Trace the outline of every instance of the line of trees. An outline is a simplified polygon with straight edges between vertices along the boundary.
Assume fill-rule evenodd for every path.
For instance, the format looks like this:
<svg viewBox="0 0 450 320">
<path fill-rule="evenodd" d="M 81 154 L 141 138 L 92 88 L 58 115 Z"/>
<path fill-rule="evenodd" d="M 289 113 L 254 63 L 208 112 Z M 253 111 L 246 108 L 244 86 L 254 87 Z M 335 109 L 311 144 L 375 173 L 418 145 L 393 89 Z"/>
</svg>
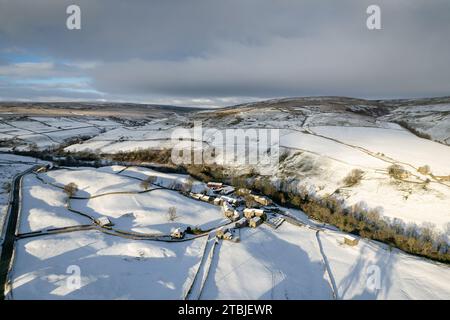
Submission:
<svg viewBox="0 0 450 320">
<path fill-rule="evenodd" d="M 390 220 L 382 216 L 380 209 L 372 209 L 361 203 L 348 208 L 335 196 L 318 198 L 313 191 L 303 186 L 295 180 L 279 180 L 275 182 L 266 177 L 260 177 L 255 170 L 251 170 L 246 174 L 231 174 L 223 166 L 214 164 L 204 165 L 187 165 L 176 168 L 180 171 L 188 173 L 195 178 L 202 181 L 208 181 L 212 180 L 225 182 L 239 188 L 248 188 L 270 197 L 276 202 L 285 206 L 299 208 L 311 218 L 336 226 L 340 230 L 383 242 L 409 253 L 429 258 L 450 264 L 450 252 L 446 236 L 437 232 L 432 225 L 426 225 L 418 226 L 414 224 L 406 224 L 398 219 Z M 130 152 L 121 152 L 107 157 L 114 161 L 131 162 L 153 162 L 173 166 L 170 160 L 172 150 L 158 150 L 143 149 Z M 349 174 L 344 181 L 350 185 L 358 183 L 363 176 L 363 172 L 355 171 Z M 403 169 L 392 165 L 388 171 L 392 177 L 405 175 Z"/>
<path fill-rule="evenodd" d="M 298 208 L 304 212 L 311 218 L 338 227 L 340 230 L 382 242 L 412 254 L 429 258 L 450 264 L 450 251 L 446 235 L 436 231 L 433 225 L 427 224 L 419 226 L 415 224 L 406 224 L 400 219 L 391 220 L 381 215 L 381 208 L 369 208 L 363 202 L 349 207 L 344 205 L 344 201 L 339 199 L 335 196 L 317 198 L 314 191 L 302 185 L 298 181 L 293 179 L 289 181 L 284 179 L 273 181 L 269 178 L 259 176 L 253 173 L 232 176 L 227 174 L 224 168 L 216 165 L 213 167 L 203 166 L 189 166 L 186 170 L 196 178 L 204 181 L 215 180 L 231 184 L 237 188 L 246 188 L 251 189 L 271 198 L 276 202 L 284 206 Z M 347 179 L 349 183 L 358 183 L 364 173 L 355 171 L 350 173 Z"/>
</svg>

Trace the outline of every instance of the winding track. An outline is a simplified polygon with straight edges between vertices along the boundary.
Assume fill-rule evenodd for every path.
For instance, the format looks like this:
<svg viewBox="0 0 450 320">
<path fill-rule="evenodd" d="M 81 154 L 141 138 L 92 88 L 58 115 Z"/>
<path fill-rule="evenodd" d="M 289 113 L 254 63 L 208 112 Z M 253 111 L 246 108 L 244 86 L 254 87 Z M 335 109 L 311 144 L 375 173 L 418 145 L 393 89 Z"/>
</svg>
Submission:
<svg viewBox="0 0 450 320">
<path fill-rule="evenodd" d="M 189 288 L 184 296 L 184 300 L 200 300 L 205 284 L 208 278 L 212 262 L 214 258 L 215 249 L 218 241 L 212 231 L 209 235 L 204 248 L 201 260 Z"/>
<path fill-rule="evenodd" d="M 8 284 L 8 275 L 14 255 L 14 245 L 16 238 L 17 224 L 20 213 L 20 195 L 23 176 L 41 167 L 38 165 L 30 168 L 14 177 L 12 185 L 12 189 L 10 195 L 10 202 L 3 232 L 3 239 L 1 245 L 0 268 L 0 300 L 4 300 Z"/>
<path fill-rule="evenodd" d="M 8 275 L 14 259 L 14 245 L 16 240 L 34 237 L 72 232 L 94 230 L 110 235 L 135 240 L 147 240 L 169 242 L 180 242 L 189 241 L 206 236 L 216 228 L 208 230 L 200 234 L 194 235 L 180 239 L 173 239 L 170 235 L 156 234 L 147 234 L 137 233 L 115 229 L 110 227 L 103 227 L 96 224 L 94 218 L 84 213 L 73 210 L 71 211 L 84 216 L 92 220 L 93 224 L 71 226 L 59 228 L 54 228 L 18 234 L 18 222 L 20 214 L 21 198 L 21 192 L 22 180 L 24 176 L 32 172 L 37 175 L 35 171 L 43 165 L 36 165 L 19 174 L 14 177 L 10 197 L 10 204 L 7 217 L 5 221 L 4 235 L 1 244 L 0 271 L 0 300 L 4 300 L 9 288 L 9 282 Z M 156 188 L 144 191 L 146 192 L 165 188 Z M 133 193 L 144 193 L 142 191 Z M 202 290 L 204 283 L 201 283 Z M 46 182 L 40 179 L 44 184 Z"/>
<path fill-rule="evenodd" d="M 2 289 L 0 298 L 3 300 L 8 289 L 8 274 L 14 258 L 14 242 L 19 239 L 72 232 L 93 230 L 114 236 L 135 240 L 146 240 L 170 242 L 176 242 L 189 241 L 209 235 L 199 266 L 188 290 L 184 295 L 184 299 L 189 300 L 200 300 L 203 292 L 203 289 L 209 274 L 209 270 L 214 256 L 215 248 L 217 243 L 214 239 L 213 232 L 214 228 L 197 235 L 193 235 L 182 239 L 172 239 L 170 235 L 154 234 L 144 234 L 121 230 L 110 227 L 103 227 L 98 225 L 93 217 L 70 208 L 70 201 L 68 204 L 68 209 L 73 212 L 84 216 L 90 219 L 93 223 L 84 225 L 80 225 L 42 230 L 20 234 L 17 233 L 17 224 L 20 211 L 20 198 L 21 194 L 20 190 L 23 176 L 32 172 L 35 174 L 42 183 L 49 184 L 59 188 L 63 187 L 46 181 L 37 175 L 34 171 L 42 166 L 37 165 L 16 176 L 13 183 L 13 188 L 11 194 L 11 204 L 8 219 L 7 237 L 4 242 L 1 260 L 3 262 L 0 274 L 1 275 L 0 284 Z M 322 247 L 318 233 L 324 229 L 312 222 L 312 224 L 308 224 L 310 229 L 315 229 L 320 251 L 324 260 L 325 267 L 330 279 L 330 284 L 335 300 L 337 291 L 335 282 Z M 295 217 L 285 212 L 281 212 L 287 222 L 300 227 L 305 226 L 304 222 Z M 114 192 L 111 194 L 122 193 L 141 193 L 164 188 L 156 188 L 144 191 L 118 192 Z M 89 199 L 90 197 L 73 197 L 73 199 Z M 108 194 L 98 194 L 93 197 L 104 196 Z"/>
<path fill-rule="evenodd" d="M 70 200 L 90 199 L 105 196 L 119 194 L 139 194 L 146 193 L 157 190 L 167 190 L 174 191 L 176 190 L 154 184 L 155 187 L 151 189 L 140 191 L 124 191 L 104 193 L 86 197 L 81 197 L 73 196 L 69 198 L 67 205 L 67 210 L 91 220 L 91 224 L 85 225 L 78 225 L 66 227 L 41 230 L 19 234 L 16 234 L 16 239 L 20 239 L 55 234 L 65 233 L 78 231 L 95 230 L 110 235 L 135 240 L 147 240 L 169 242 L 180 242 L 189 241 L 206 236 L 211 232 L 216 229 L 230 224 L 232 222 L 228 222 L 204 231 L 198 234 L 192 235 L 181 239 L 173 238 L 168 234 L 151 234 L 141 233 L 123 230 L 111 227 L 101 226 L 97 224 L 96 220 L 93 216 L 72 208 Z M 63 186 L 50 182 L 46 181 L 35 172 L 33 172 L 37 179 L 43 183 L 60 189 L 64 189 Z M 144 179 L 125 175 L 120 175 L 142 181 Z M 20 195 L 14 197 L 20 204 Z M 22 173 L 22 175 L 29 174 L 32 170 Z"/>
<path fill-rule="evenodd" d="M 328 259 L 324 251 L 322 243 L 320 239 L 320 234 L 319 234 L 321 230 L 317 230 L 316 232 L 316 236 L 319 247 L 320 252 L 322 256 L 323 262 L 325 266 L 327 274 L 328 274 L 330 284 L 332 291 L 333 297 L 335 300 L 339 299 L 338 295 L 338 291 L 335 279 L 334 278 Z"/>
</svg>

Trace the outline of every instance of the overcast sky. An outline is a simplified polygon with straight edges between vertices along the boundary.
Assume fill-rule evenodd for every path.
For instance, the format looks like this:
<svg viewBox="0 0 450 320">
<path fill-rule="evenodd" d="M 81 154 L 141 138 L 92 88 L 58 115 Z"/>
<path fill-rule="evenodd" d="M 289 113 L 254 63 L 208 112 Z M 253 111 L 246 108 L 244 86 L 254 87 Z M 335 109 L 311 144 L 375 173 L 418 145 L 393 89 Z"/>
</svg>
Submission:
<svg viewBox="0 0 450 320">
<path fill-rule="evenodd" d="M 247 101 L 278 97 L 333 95 L 373 98 L 440 96 L 450 95 L 450 0 L 389 0 L 383 1 L 349 0 L 271 0 L 130 0 L 88 0 L 84 1 L 44 0 L 0 0 L 0 100 L 34 100 L 45 101 L 80 100 L 123 101 L 198 106 L 230 105 Z M 368 30 L 366 26 L 366 9 L 371 3 L 381 6 L 382 30 Z M 66 7 L 75 3 L 81 7 L 81 30 L 67 30 L 66 25 Z"/>
</svg>

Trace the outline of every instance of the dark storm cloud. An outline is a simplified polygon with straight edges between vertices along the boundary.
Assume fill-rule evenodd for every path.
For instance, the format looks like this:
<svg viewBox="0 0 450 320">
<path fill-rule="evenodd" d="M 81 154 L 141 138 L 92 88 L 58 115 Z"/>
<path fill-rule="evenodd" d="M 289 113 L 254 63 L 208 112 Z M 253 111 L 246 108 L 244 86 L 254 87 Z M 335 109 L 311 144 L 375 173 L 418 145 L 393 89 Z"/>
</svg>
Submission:
<svg viewBox="0 0 450 320">
<path fill-rule="evenodd" d="M 308 95 L 342 95 L 364 97 L 406 97 L 444 95 L 450 93 L 450 2 L 446 0 L 348 1 L 229 0 L 179 1 L 44 1 L 0 0 L 0 51 L 14 49 L 53 63 L 51 70 L 44 71 L 54 77 L 89 77 L 92 90 L 104 93 L 101 98 L 112 99 L 190 103 L 225 104 L 243 99 Z M 65 28 L 65 10 L 68 4 L 79 4 L 82 11 L 82 31 L 70 31 Z M 382 8 L 382 31 L 369 31 L 366 27 L 366 7 L 374 2 Z M 4 66 L 14 80 L 35 76 L 36 66 L 28 64 L 29 70 L 13 70 L 28 66 L 6 65 L 0 54 L 0 78 Z M 93 97 L 97 95 L 89 92 L 86 96 Z M 61 90 L 53 95 L 65 94 Z M 67 98 L 74 97 L 71 91 Z M 0 97 L 4 96 L 0 87 Z"/>
</svg>

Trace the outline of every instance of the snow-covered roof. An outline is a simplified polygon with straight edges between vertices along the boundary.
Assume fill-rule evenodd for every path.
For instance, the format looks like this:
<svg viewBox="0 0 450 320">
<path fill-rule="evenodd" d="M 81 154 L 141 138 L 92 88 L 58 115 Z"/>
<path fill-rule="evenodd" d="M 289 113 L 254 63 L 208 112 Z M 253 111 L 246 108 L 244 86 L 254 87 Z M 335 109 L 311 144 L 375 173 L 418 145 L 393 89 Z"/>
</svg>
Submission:
<svg viewBox="0 0 450 320">
<path fill-rule="evenodd" d="M 186 229 L 182 227 L 178 227 L 171 230 L 173 231 L 170 233 L 184 233 Z"/>
<path fill-rule="evenodd" d="M 221 193 L 227 195 L 225 194 L 229 194 L 235 191 L 235 188 L 231 186 L 228 186 L 224 187 L 221 191 Z"/>
<path fill-rule="evenodd" d="M 108 217 L 104 216 L 102 216 L 97 219 L 98 224 L 102 226 L 110 225 L 111 223 L 111 222 Z"/>
</svg>

